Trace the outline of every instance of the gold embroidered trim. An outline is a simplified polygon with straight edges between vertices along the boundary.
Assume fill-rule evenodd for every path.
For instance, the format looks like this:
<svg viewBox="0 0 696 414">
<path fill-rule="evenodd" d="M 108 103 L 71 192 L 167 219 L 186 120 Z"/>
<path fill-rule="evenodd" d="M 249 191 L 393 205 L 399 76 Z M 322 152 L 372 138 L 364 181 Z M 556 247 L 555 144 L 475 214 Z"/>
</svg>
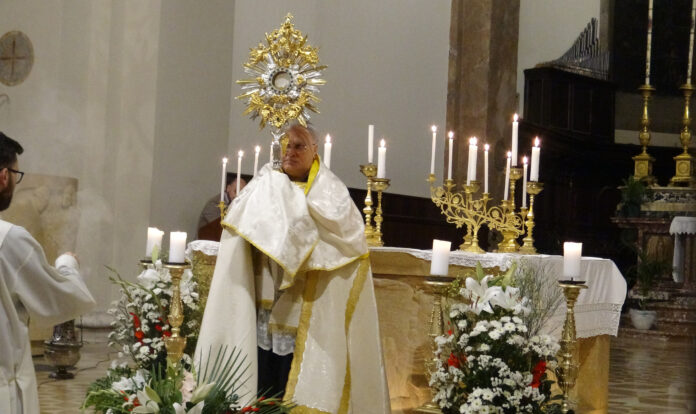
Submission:
<svg viewBox="0 0 696 414">
<path fill-rule="evenodd" d="M 289 334 L 295 336 L 297 335 L 297 327 L 289 326 L 290 325 L 273 324 L 269 324 L 269 332 L 274 333 L 280 333 Z"/>
<path fill-rule="evenodd" d="M 318 172 L 320 167 L 319 160 L 319 156 L 317 153 L 317 158 L 314 159 L 309 173 L 307 182 L 305 187 L 304 190 L 305 195 L 307 195 Z"/>
<path fill-rule="evenodd" d="M 292 414 L 330 414 L 329 412 L 323 411 L 318 409 L 305 406 L 295 406 L 291 411 Z"/>
<path fill-rule="evenodd" d="M 264 308 L 262 309 L 270 310 L 272 309 L 274 304 L 273 300 L 269 300 L 263 299 L 264 300 L 257 301 L 257 307 Z"/>
<path fill-rule="evenodd" d="M 319 278 L 316 272 L 307 273 L 305 288 L 303 295 L 303 302 L 298 325 L 295 343 L 295 349 L 284 397 L 284 401 L 291 401 L 294 397 L 296 387 L 305 350 L 312 311 L 315 299 L 317 286 Z"/>
<path fill-rule="evenodd" d="M 322 271 L 331 272 L 338 269 L 343 267 L 349 265 L 357 260 L 364 259 L 368 259 L 369 257 L 369 251 L 359 256 L 354 257 L 348 261 L 344 263 L 337 266 L 331 268 L 315 267 L 308 268 L 307 271 Z"/>
</svg>

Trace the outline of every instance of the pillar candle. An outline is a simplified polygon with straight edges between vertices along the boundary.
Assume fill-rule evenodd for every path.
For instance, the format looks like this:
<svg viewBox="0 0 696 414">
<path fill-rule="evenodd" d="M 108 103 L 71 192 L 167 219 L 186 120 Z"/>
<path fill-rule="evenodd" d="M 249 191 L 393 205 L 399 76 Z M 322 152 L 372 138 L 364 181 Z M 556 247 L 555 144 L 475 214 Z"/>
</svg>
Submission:
<svg viewBox="0 0 696 414">
<path fill-rule="evenodd" d="M 511 161 L 511 151 L 508 151 L 507 154 L 506 167 L 505 174 L 504 189 L 504 193 L 503 200 L 508 200 L 509 184 L 510 175 Z"/>
<path fill-rule="evenodd" d="M 383 138 L 380 143 L 380 147 L 378 149 L 378 161 L 377 178 L 386 178 L 386 148 L 385 141 Z"/>
<path fill-rule="evenodd" d="M 452 179 L 452 168 L 453 146 L 453 140 L 454 134 L 451 130 L 448 134 L 449 139 L 448 168 L 448 172 L 447 179 L 450 180 Z"/>
<path fill-rule="evenodd" d="M 434 124 L 431 128 L 432 134 L 432 142 L 431 161 L 430 174 L 434 174 L 435 169 L 435 165 L 436 143 L 436 138 L 437 128 Z"/>
<path fill-rule="evenodd" d="M 261 148 L 259 145 L 255 146 L 255 151 L 254 170 L 254 176 L 257 175 L 258 167 L 258 161 Z"/>
<path fill-rule="evenodd" d="M 476 181 L 477 153 L 477 137 L 471 137 L 469 141 L 469 155 L 468 159 L 467 180 L 467 185 L 469 185 L 471 181 Z"/>
<path fill-rule="evenodd" d="M 535 144 L 532 149 L 531 160 L 530 175 L 529 180 L 536 182 L 539 180 L 539 172 L 540 152 L 540 148 L 539 146 L 540 142 L 538 136 L 535 139 Z"/>
<path fill-rule="evenodd" d="M 175 232 L 170 233 L 169 257 L 168 261 L 171 263 L 185 263 L 185 250 L 187 234 L 186 232 Z"/>
<path fill-rule="evenodd" d="M 324 162 L 328 169 L 329 167 L 330 169 L 331 159 L 331 151 L 332 147 L 331 138 L 329 134 L 327 134 L 325 139 L 324 150 Z"/>
<path fill-rule="evenodd" d="M 645 85 L 650 85 L 650 74 L 651 52 L 652 33 L 653 15 L 653 0 L 649 0 L 648 11 L 647 41 L 646 60 Z"/>
<path fill-rule="evenodd" d="M 580 276 L 580 265 L 582 254 L 582 243 L 564 242 L 563 276 L 572 280 Z"/>
<path fill-rule="evenodd" d="M 518 152 L 518 114 L 514 114 L 513 118 L 512 127 L 512 166 L 517 166 Z"/>
<path fill-rule="evenodd" d="M 146 248 L 146 252 L 145 257 L 150 258 L 152 255 L 152 251 L 155 245 L 160 246 L 158 247 L 161 251 L 161 245 L 163 234 L 164 232 L 156 228 L 152 227 L 148 227 L 147 239 Z"/>
<path fill-rule="evenodd" d="M 449 258 L 451 246 L 451 242 L 434 239 L 433 242 L 432 255 L 430 273 L 432 275 L 448 276 L 448 270 Z"/>
<path fill-rule="evenodd" d="M 224 198 L 225 193 L 226 183 L 226 168 L 228 160 L 229 159 L 225 156 L 222 160 L 222 169 L 221 184 L 220 197 L 220 201 L 223 202 L 225 201 L 225 196 Z"/>
<path fill-rule="evenodd" d="M 522 196 L 522 205 L 521 207 L 523 208 L 527 206 L 527 189 L 526 191 L 527 183 L 528 161 L 527 157 L 525 155 L 523 158 L 523 175 Z"/>
<path fill-rule="evenodd" d="M 688 64 L 687 69 L 687 74 L 686 83 L 691 85 L 692 63 L 693 57 L 694 37 L 694 33 L 696 17 L 696 0 L 692 0 L 691 23 L 690 33 L 689 50 Z"/>
<path fill-rule="evenodd" d="M 484 193 L 488 193 L 488 160 L 489 144 L 485 144 L 484 147 Z"/>
<path fill-rule="evenodd" d="M 238 153 L 238 160 L 237 173 L 236 190 L 236 194 L 239 194 L 240 190 L 241 172 L 241 164 L 244 152 L 240 150 Z"/>
<path fill-rule="evenodd" d="M 373 156 L 374 136 L 374 125 L 369 125 L 368 128 L 368 163 L 372 164 L 373 160 Z"/>
</svg>

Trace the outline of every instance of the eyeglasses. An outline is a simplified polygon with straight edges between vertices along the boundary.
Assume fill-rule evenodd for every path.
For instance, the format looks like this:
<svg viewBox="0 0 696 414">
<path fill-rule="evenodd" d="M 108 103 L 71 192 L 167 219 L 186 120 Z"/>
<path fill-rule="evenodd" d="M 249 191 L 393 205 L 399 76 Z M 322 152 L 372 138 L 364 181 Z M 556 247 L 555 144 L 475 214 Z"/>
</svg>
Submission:
<svg viewBox="0 0 696 414">
<path fill-rule="evenodd" d="M 15 183 L 17 184 L 21 182 L 23 178 L 24 174 L 24 172 L 12 169 L 12 168 L 7 167 L 8 170 L 18 175 L 17 176 Z"/>
<path fill-rule="evenodd" d="M 288 144 L 286 148 L 286 152 L 293 151 L 296 153 L 300 154 L 304 152 L 308 149 L 308 146 L 304 144 L 298 144 L 292 145 Z"/>
</svg>

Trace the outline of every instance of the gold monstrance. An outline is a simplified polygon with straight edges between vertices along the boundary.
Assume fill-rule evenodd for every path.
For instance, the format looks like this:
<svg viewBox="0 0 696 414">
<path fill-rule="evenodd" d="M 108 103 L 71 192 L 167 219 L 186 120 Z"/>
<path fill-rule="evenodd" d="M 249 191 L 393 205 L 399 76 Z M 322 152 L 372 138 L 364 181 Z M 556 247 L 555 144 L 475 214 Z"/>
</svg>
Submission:
<svg viewBox="0 0 696 414">
<path fill-rule="evenodd" d="M 246 99 L 247 108 L 244 113 L 254 119 L 260 117 L 260 129 L 270 124 L 273 137 L 272 145 L 272 167 L 278 171 L 281 167 L 281 148 L 280 139 L 284 133 L 284 128 L 291 121 L 296 119 L 301 125 L 306 126 L 309 118 L 309 111 L 319 113 L 315 105 L 320 101 L 316 95 L 319 91 L 319 86 L 325 84 L 321 71 L 327 67 L 320 65 L 316 48 L 307 44 L 307 37 L 297 30 L 291 22 L 293 16 L 288 14 L 281 26 L 270 34 L 266 33 L 265 44 L 259 43 L 257 47 L 250 49 L 249 59 L 244 65 L 245 71 L 251 78 L 237 81 L 245 92 L 236 99 Z"/>
</svg>

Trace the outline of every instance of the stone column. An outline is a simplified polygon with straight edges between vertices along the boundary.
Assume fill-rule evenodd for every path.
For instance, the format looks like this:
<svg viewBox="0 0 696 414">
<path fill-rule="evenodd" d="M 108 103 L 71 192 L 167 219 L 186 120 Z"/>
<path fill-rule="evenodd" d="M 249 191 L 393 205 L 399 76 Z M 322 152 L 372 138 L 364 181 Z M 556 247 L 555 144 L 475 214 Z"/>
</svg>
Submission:
<svg viewBox="0 0 696 414">
<path fill-rule="evenodd" d="M 502 198 L 504 176 L 505 154 L 510 147 L 512 115 L 517 111 L 516 82 L 517 56 L 519 25 L 519 0 L 452 0 L 448 80 L 447 111 L 447 129 L 455 132 L 453 167 L 453 177 L 458 184 L 466 181 L 469 136 L 478 136 L 481 152 L 483 143 L 488 143 L 491 147 L 489 154 L 489 191 L 497 201 Z M 479 152 L 477 178 L 483 182 L 483 153 Z"/>
</svg>

